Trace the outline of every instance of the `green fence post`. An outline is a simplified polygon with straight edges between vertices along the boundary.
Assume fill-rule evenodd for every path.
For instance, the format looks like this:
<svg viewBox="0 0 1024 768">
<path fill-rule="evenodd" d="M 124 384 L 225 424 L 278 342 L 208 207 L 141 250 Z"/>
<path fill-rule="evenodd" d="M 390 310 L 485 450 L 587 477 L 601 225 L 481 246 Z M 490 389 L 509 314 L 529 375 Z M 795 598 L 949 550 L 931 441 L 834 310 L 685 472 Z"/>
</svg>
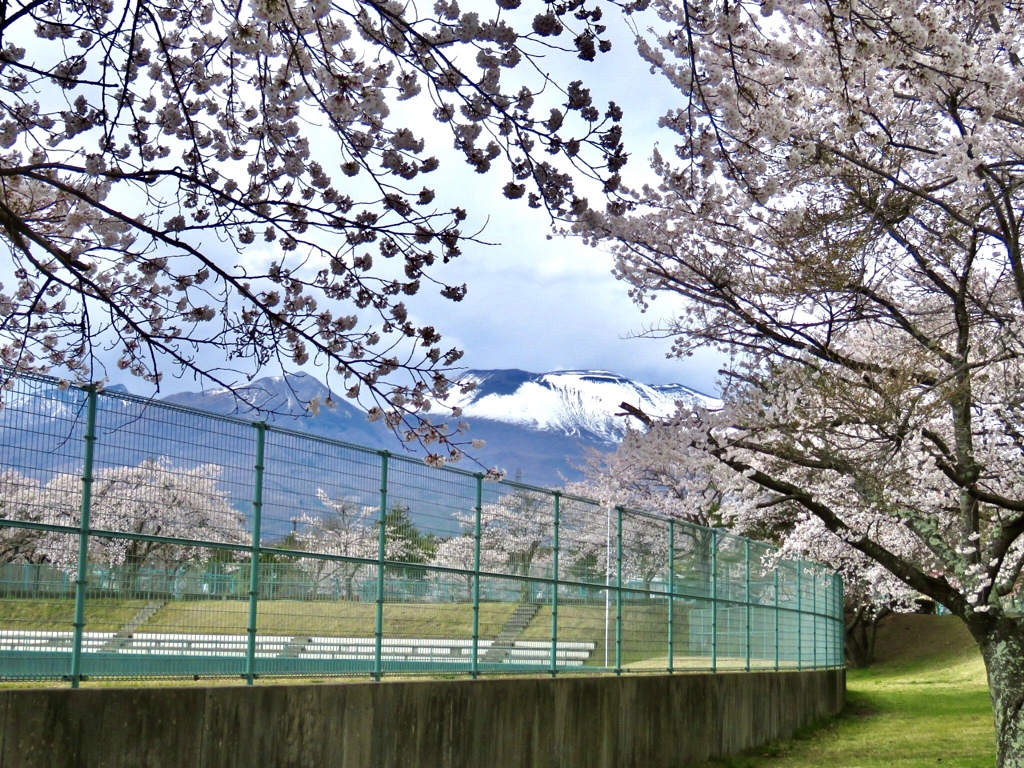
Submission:
<svg viewBox="0 0 1024 768">
<path fill-rule="evenodd" d="M 255 672 L 255 658 L 257 623 L 257 611 L 259 588 L 259 573 L 261 534 L 262 502 L 265 444 L 267 426 L 266 422 L 256 422 L 254 425 L 257 431 L 255 461 L 254 467 L 255 473 L 252 505 L 253 509 L 252 539 L 250 563 L 249 608 L 247 635 L 246 669 L 245 673 L 246 685 L 251 686 L 257 676 Z"/>
<path fill-rule="evenodd" d="M 836 603 L 834 610 L 837 615 L 833 620 L 834 630 L 836 637 L 836 641 L 833 654 L 833 662 L 835 666 L 842 666 L 844 659 L 844 642 L 845 630 L 844 607 L 845 596 L 844 595 L 844 584 L 841 577 L 837 574 L 833 574 L 833 578 L 837 588 Z"/>
<path fill-rule="evenodd" d="M 557 674 L 557 649 L 558 627 L 558 590 L 559 568 L 560 508 L 560 491 L 553 491 L 553 550 L 552 554 L 553 564 L 551 590 L 551 652 L 550 675 L 554 678 Z"/>
<path fill-rule="evenodd" d="M 668 668 L 669 675 L 674 672 L 674 612 L 675 590 L 675 549 L 674 540 L 675 524 L 674 520 L 669 520 L 668 555 Z"/>
<path fill-rule="evenodd" d="M 75 604 L 71 666 L 71 688 L 78 688 L 82 679 L 81 670 L 81 660 L 83 636 L 85 624 L 85 605 L 88 576 L 88 551 L 91 511 L 91 494 L 92 490 L 97 398 L 97 390 L 95 385 L 90 385 L 87 390 L 86 415 L 86 432 L 84 436 L 84 446 L 80 516 L 79 546 L 75 595 Z"/>
<path fill-rule="evenodd" d="M 821 619 L 824 649 L 823 667 L 831 667 L 831 657 L 833 657 L 833 630 L 831 630 L 831 615 L 833 615 L 833 608 L 830 601 L 836 598 L 836 591 L 831 580 L 831 575 L 823 572 L 822 577 L 825 581 L 821 596 L 825 602 L 822 612 Z"/>
<path fill-rule="evenodd" d="M 834 636 L 833 651 L 833 666 L 841 666 L 844 661 L 844 644 L 845 630 L 843 592 L 842 578 L 834 573 L 833 578 L 835 586 L 835 604 L 833 608 L 833 632 Z"/>
<path fill-rule="evenodd" d="M 375 639 L 374 662 L 372 675 L 374 680 L 380 681 L 383 675 L 382 660 L 383 630 L 384 578 L 384 564 L 386 552 L 386 520 L 388 497 L 388 466 L 390 453 L 385 450 L 379 452 L 381 459 L 380 477 L 381 479 L 380 492 L 378 531 L 378 549 L 376 583 L 375 626 Z"/>
<path fill-rule="evenodd" d="M 745 570 L 745 601 L 746 605 L 745 609 L 746 627 L 746 650 L 745 671 L 749 672 L 751 668 L 751 619 L 752 615 L 750 587 L 750 553 L 749 549 L 750 541 L 744 538 Z"/>
<path fill-rule="evenodd" d="M 803 621 L 802 602 L 802 581 L 801 577 L 802 565 L 802 561 L 797 560 L 796 569 L 797 620 L 797 666 L 798 670 L 802 669 L 803 654 L 802 647 L 802 625 Z"/>
<path fill-rule="evenodd" d="M 780 641 L 780 605 L 779 594 L 780 590 L 779 579 L 779 563 L 777 560 L 774 570 L 774 637 L 774 668 L 777 672 L 780 667 L 779 661 L 780 657 L 779 645 Z"/>
<path fill-rule="evenodd" d="M 622 565 L 623 556 L 623 507 L 616 507 L 617 514 L 616 563 L 616 614 L 615 637 L 615 674 L 620 675 L 622 671 Z"/>
<path fill-rule="evenodd" d="M 711 607 L 712 611 L 711 642 L 712 659 L 711 672 L 717 672 L 717 628 L 718 623 L 717 588 L 718 572 L 717 565 L 717 531 L 711 528 L 711 547 L 712 545 L 711 558 L 712 575 L 711 584 Z"/>
<path fill-rule="evenodd" d="M 474 557 L 472 627 L 472 641 L 471 678 L 476 679 L 479 674 L 479 661 L 478 657 L 479 643 L 480 574 L 481 536 L 482 494 L 483 474 L 476 473 L 476 495 L 474 511 Z"/>
<path fill-rule="evenodd" d="M 817 567 L 812 567 L 813 588 L 812 597 L 812 629 L 813 649 L 812 654 L 813 668 L 817 670 L 818 664 L 818 648 L 817 644 L 818 638 L 818 624 L 817 605 L 818 583 Z"/>
</svg>

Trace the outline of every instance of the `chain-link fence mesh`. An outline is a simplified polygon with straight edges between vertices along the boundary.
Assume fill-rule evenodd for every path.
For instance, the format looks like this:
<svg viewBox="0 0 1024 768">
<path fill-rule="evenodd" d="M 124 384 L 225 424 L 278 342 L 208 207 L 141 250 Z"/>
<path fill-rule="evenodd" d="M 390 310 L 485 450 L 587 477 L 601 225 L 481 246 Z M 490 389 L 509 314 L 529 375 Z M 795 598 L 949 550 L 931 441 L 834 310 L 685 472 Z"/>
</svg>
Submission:
<svg viewBox="0 0 1024 768">
<path fill-rule="evenodd" d="M 323 676 L 397 674 L 646 671 L 833 667 L 843 664 L 842 586 L 837 576 L 816 564 L 775 560 L 772 547 L 726 533 L 508 481 L 487 482 L 485 476 L 267 425 L 110 392 L 65 388 L 47 377 L 13 378 L 0 412 L 0 679 L 80 681 L 87 678 Z"/>
</svg>

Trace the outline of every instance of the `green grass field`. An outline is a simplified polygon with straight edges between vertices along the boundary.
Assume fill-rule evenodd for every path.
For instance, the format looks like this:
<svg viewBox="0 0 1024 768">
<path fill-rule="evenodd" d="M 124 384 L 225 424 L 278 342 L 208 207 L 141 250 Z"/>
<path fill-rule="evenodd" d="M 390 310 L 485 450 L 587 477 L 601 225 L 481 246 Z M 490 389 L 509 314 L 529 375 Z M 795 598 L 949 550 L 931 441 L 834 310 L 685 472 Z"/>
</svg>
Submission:
<svg viewBox="0 0 1024 768">
<path fill-rule="evenodd" d="M 280 600 L 259 602 L 257 610 L 259 631 L 266 634 L 279 635 L 304 634 L 355 637 L 374 637 L 376 610 L 375 603 L 342 602 L 336 601 L 313 602 Z M 429 604 L 395 603 L 384 605 L 383 624 L 385 636 L 398 637 L 465 638 L 472 636 L 472 607 L 467 604 Z M 183 631 L 237 634 L 245 633 L 248 619 L 248 603 L 242 601 L 170 602 L 143 628 L 148 632 Z M 481 637 L 493 637 L 497 634 L 516 608 L 515 604 L 487 603 L 480 606 L 479 629 Z"/>
<path fill-rule="evenodd" d="M 74 619 L 74 601 L 69 599 L 0 599 L 0 628 L 7 629 L 43 631 L 71 631 Z M 86 602 L 86 622 L 90 631 L 103 632 L 116 631 L 129 621 L 148 603 L 144 600 L 114 600 L 94 599 Z"/>
<path fill-rule="evenodd" d="M 869 669 L 848 671 L 848 707 L 840 717 L 819 728 L 809 730 L 791 740 L 770 745 L 744 757 L 713 762 L 709 765 L 724 768 L 875 768 L 898 766 L 902 768 L 992 768 L 995 763 L 994 727 L 982 660 L 968 634 L 956 617 L 912 616 L 893 616 L 881 626 L 878 643 L 879 662 Z"/>
<path fill-rule="evenodd" d="M 374 603 L 335 601 L 305 601 L 275 600 L 258 602 L 258 626 L 261 633 L 280 635 L 304 634 L 374 637 L 376 608 Z M 248 622 L 249 606 L 247 601 L 237 600 L 169 601 L 157 614 L 137 629 L 143 632 L 181 632 L 219 634 L 245 634 Z M 472 636 L 472 606 L 468 604 L 431 604 L 393 603 L 384 606 L 384 630 L 386 635 L 398 637 L 466 638 Z M 0 628 L 30 630 L 71 630 L 75 603 L 69 599 L 0 599 Z M 148 603 L 144 600 L 88 600 L 85 605 L 88 631 L 116 631 L 128 622 Z M 514 603 L 482 603 L 479 614 L 479 630 L 482 637 L 495 637 L 516 608 Z"/>
<path fill-rule="evenodd" d="M 373 602 L 341 601 L 260 600 L 257 606 L 257 626 L 261 635 L 374 637 L 377 606 Z M 156 614 L 134 629 L 139 632 L 245 635 L 249 618 L 249 601 L 236 599 L 170 600 Z M 383 626 L 385 637 L 471 639 L 474 613 L 470 603 L 384 603 Z M 667 668 L 667 606 L 662 602 L 623 604 L 621 665 L 626 669 L 649 670 Z M 586 663 L 590 667 L 615 666 L 615 606 L 600 603 L 559 605 L 558 638 L 563 641 L 593 642 L 595 650 Z M 0 598 L 0 629 L 71 631 L 75 603 L 70 599 Z M 148 604 L 146 600 L 91 599 L 86 602 L 86 631 L 118 631 Z M 481 603 L 479 611 L 479 638 L 495 639 L 518 605 L 514 603 Z M 686 610 L 675 614 L 676 665 L 679 669 L 707 667 L 711 659 L 689 656 L 688 644 L 689 623 Z M 518 639 L 549 642 L 552 632 L 551 605 L 542 605 Z M 744 660 L 721 654 L 718 661 L 720 669 L 742 666 Z M 752 665 L 759 668 L 769 662 L 754 661 Z"/>
</svg>

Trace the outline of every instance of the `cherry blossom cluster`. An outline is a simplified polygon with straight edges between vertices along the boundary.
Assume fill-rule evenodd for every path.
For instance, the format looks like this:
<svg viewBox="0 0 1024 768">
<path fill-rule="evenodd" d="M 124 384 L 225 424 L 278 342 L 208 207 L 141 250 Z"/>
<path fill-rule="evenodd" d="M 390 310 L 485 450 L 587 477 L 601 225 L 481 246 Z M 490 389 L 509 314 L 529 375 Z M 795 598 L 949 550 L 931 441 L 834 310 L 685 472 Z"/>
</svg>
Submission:
<svg viewBox="0 0 1024 768">
<path fill-rule="evenodd" d="M 221 469 L 213 465 L 200 465 L 190 468 L 177 467 L 165 459 L 147 459 L 138 465 L 106 468 L 97 472 L 91 486 L 89 560 L 116 566 L 173 568 L 190 561 L 208 559 L 215 550 L 159 540 L 103 536 L 104 531 L 142 536 L 211 541 L 239 546 L 250 541 L 247 524 L 220 488 Z M 80 476 L 58 473 L 44 484 L 10 469 L 0 473 L 0 514 L 10 520 L 76 528 L 80 525 L 82 484 Z M 32 529 L 0 527 L 0 553 L 7 562 L 45 562 L 70 571 L 77 565 L 78 545 L 69 536 Z"/>
</svg>

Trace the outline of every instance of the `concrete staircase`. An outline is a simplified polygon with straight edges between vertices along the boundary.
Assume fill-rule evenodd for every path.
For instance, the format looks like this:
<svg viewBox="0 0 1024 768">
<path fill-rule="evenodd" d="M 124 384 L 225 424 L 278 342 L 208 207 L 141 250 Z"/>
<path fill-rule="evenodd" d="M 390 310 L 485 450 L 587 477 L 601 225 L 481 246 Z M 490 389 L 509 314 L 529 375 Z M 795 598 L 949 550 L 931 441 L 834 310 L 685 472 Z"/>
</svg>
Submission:
<svg viewBox="0 0 1024 768">
<path fill-rule="evenodd" d="M 104 646 L 102 652 L 115 652 L 127 645 L 136 629 L 151 618 L 166 605 L 166 601 L 155 600 L 150 602 L 139 611 L 129 622 L 122 626 Z"/>
<path fill-rule="evenodd" d="M 538 612 L 540 606 L 536 604 L 524 604 L 517 607 L 481 660 L 486 663 L 502 663 L 507 659 L 515 641 L 522 633 Z"/>
<path fill-rule="evenodd" d="M 313 637 L 303 636 L 295 636 L 288 641 L 280 655 L 284 658 L 298 658 L 308 644 L 313 641 Z"/>
</svg>

